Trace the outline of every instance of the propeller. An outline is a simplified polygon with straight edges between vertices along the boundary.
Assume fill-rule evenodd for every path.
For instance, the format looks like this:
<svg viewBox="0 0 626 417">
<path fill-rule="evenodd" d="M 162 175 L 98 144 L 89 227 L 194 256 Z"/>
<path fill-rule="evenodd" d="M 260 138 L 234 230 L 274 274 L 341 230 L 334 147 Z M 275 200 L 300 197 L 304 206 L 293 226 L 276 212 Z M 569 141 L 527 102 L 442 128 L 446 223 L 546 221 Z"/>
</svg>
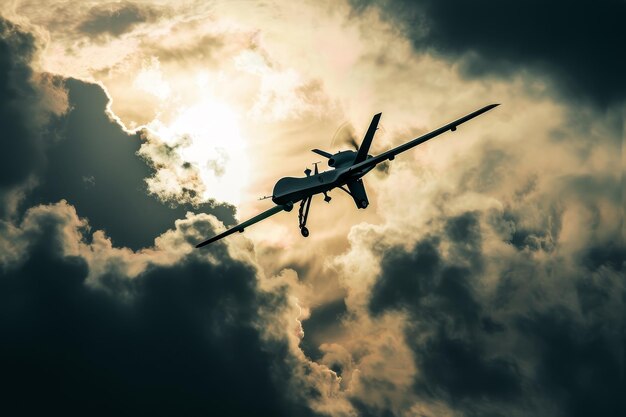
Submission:
<svg viewBox="0 0 626 417">
<path fill-rule="evenodd" d="M 350 143 L 357 153 L 359 149 L 359 146 L 354 137 L 351 137 L 349 140 L 349 145 Z"/>
<path fill-rule="evenodd" d="M 346 121 L 339 126 L 335 132 L 331 140 L 330 145 L 331 150 L 336 146 L 340 146 L 345 144 L 350 145 L 357 152 L 359 148 L 354 128 L 351 123 Z"/>
<path fill-rule="evenodd" d="M 359 149 L 359 143 L 354 127 L 348 120 L 339 126 L 336 130 L 331 140 L 329 148 L 333 150 L 335 146 L 348 145 L 352 147 L 357 153 Z M 382 133 L 386 131 L 381 123 L 378 127 Z"/>
</svg>

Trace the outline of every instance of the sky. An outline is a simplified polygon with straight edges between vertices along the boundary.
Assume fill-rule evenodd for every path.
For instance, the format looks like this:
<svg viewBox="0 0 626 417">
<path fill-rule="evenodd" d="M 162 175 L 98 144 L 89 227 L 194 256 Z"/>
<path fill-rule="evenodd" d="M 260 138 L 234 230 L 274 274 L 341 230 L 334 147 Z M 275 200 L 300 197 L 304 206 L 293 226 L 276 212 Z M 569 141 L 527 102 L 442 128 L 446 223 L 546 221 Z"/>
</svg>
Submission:
<svg viewBox="0 0 626 417">
<path fill-rule="evenodd" d="M 384 416 L 619 416 L 626 414 L 626 270 L 625 177 L 626 60 L 621 52 L 626 34 L 626 4 L 623 0 L 583 1 L 340 0 L 336 1 L 150 1 L 0 0 L 0 365 L 4 379 L 2 414 L 15 416 L 59 412 L 65 415 Z M 270 207 L 272 187 L 281 176 L 300 176 L 320 160 L 313 147 L 332 152 L 350 148 L 350 137 L 360 142 L 374 113 L 383 113 L 370 153 L 380 153 L 493 102 L 502 105 L 372 171 L 364 179 L 371 206 L 358 211 L 350 197 L 335 189 L 328 204 L 318 195 L 313 199 L 306 240 L 299 234 L 296 211 L 280 213 L 240 233 L 198 250 L 193 245 Z"/>
</svg>

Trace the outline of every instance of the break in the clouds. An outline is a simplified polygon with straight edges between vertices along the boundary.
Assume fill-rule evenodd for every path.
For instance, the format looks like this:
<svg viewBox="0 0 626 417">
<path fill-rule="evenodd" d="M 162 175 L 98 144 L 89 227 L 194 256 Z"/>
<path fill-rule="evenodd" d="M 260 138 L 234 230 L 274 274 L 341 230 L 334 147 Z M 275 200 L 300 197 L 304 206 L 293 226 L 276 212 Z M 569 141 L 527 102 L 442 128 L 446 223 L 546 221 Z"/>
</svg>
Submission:
<svg viewBox="0 0 626 417">
<path fill-rule="evenodd" d="M 551 5 L 472 5 L 422 2 L 348 3 L 170 3 L 52 2 L 45 14 L 39 1 L 19 1 L 11 8 L 12 20 L 2 20 L 0 45 L 1 117 L 10 135 L 2 136 L 3 215 L 0 225 L 0 327 L 8 342 L 2 344 L 3 367 L 11 380 L 5 414 L 34 415 L 40 403 L 69 414 L 115 414 L 326 415 L 330 416 L 623 415 L 625 322 L 623 218 L 623 90 L 615 80 L 622 61 L 609 68 L 606 45 L 616 48 L 611 17 L 621 10 L 618 2 L 588 7 L 590 16 L 605 16 L 607 25 L 583 24 L 581 6 L 561 7 L 562 20 Z M 316 158 L 309 149 L 346 148 L 352 136 L 359 140 L 373 113 L 384 111 L 373 153 L 413 137 L 491 101 L 503 103 L 494 111 L 407 154 L 364 178 L 372 206 L 357 212 L 348 196 L 333 193 L 331 205 L 314 199 L 309 239 L 298 236 L 294 213 L 285 213 L 198 252 L 192 246 L 223 227 L 267 207 L 258 197 L 268 193 L 277 177 L 297 175 Z"/>
<path fill-rule="evenodd" d="M 417 1 L 353 1 L 358 10 L 368 6 L 378 7 L 383 14 L 399 24 L 418 51 L 431 51 L 460 61 L 461 72 L 468 77 L 482 77 L 496 75 L 510 78 L 520 72 L 529 71 L 534 76 L 548 75 L 550 82 L 569 98 L 591 102 L 603 107 L 623 102 L 626 96 L 626 83 L 623 78 L 626 67 L 626 59 L 619 53 L 626 31 L 622 22 L 626 14 L 626 4 L 621 0 L 595 1 L 521 1 L 493 2 L 486 0 L 468 2 L 456 1 L 421 0 Z"/>
<path fill-rule="evenodd" d="M 233 221 L 233 208 L 227 204 L 198 202 L 193 196 L 200 186 L 192 167 L 180 163 L 180 170 L 187 173 L 192 183 L 188 188 L 181 186 L 177 192 L 191 196 L 178 202 L 164 201 L 162 196 L 150 192 L 147 181 L 156 173 L 151 165 L 138 154 L 142 143 L 141 133 L 129 133 L 113 118 L 108 110 L 110 99 L 99 85 L 39 72 L 31 67 L 38 52 L 38 37 L 7 20 L 0 20 L 2 31 L 0 57 L 4 94 L 0 112 L 4 128 L 2 138 L 2 173 L 1 194 L 5 203 L 2 208 L 3 215 L 14 215 L 18 206 L 25 208 L 38 204 L 54 203 L 64 199 L 77 208 L 81 216 L 87 217 L 93 227 L 106 231 L 116 244 L 137 249 L 152 245 L 155 237 L 172 226 L 174 220 L 183 217 L 188 210 L 212 211 L 230 225 Z"/>
<path fill-rule="evenodd" d="M 14 209 L 17 204 L 27 207 L 43 203 L 52 203 L 64 199 L 76 206 L 82 216 L 89 218 L 92 226 L 105 230 L 117 244 L 138 249 L 152 244 L 155 237 L 169 228 L 177 218 L 183 217 L 186 211 L 195 209 L 212 210 L 213 205 L 225 222 L 232 223 L 232 208 L 227 205 L 203 204 L 194 206 L 183 203 L 162 202 L 157 195 L 150 195 L 146 181 L 154 172 L 138 154 L 141 144 L 140 134 L 128 134 L 106 112 L 109 99 L 100 86 L 79 81 L 33 73 L 28 61 L 13 60 L 12 54 L 24 53 L 27 60 L 34 52 L 34 38 L 6 22 L 7 28 L 14 31 L 5 41 L 7 45 L 6 61 L 7 97 L 4 110 L 5 121 L 4 148 L 3 179 L 6 198 L 12 199 L 7 207 Z M 27 192 L 17 193 L 23 188 L 28 188 Z M 191 167 L 183 168 L 184 171 L 192 171 Z"/>
<path fill-rule="evenodd" d="M 101 86 L 67 78 L 62 84 L 66 90 L 70 109 L 64 116 L 56 118 L 48 127 L 49 144 L 46 148 L 45 163 L 38 171 L 37 185 L 22 204 L 27 207 L 37 204 L 53 203 L 63 199 L 75 206 L 81 216 L 88 218 L 91 226 L 106 231 L 115 244 L 136 249 L 153 245 L 155 237 L 169 229 L 175 220 L 183 217 L 187 211 L 207 211 L 216 214 L 226 223 L 233 223 L 233 207 L 226 204 L 216 203 L 201 203 L 194 205 L 183 199 L 179 202 L 164 201 L 157 195 L 150 193 L 148 182 L 155 170 L 138 154 L 143 141 L 140 133 L 128 133 L 107 114 L 108 98 Z M 181 160 L 179 168 L 193 178 L 197 177 L 192 167 L 183 165 Z M 196 191 L 192 185 L 179 191 L 193 195 Z"/>
</svg>

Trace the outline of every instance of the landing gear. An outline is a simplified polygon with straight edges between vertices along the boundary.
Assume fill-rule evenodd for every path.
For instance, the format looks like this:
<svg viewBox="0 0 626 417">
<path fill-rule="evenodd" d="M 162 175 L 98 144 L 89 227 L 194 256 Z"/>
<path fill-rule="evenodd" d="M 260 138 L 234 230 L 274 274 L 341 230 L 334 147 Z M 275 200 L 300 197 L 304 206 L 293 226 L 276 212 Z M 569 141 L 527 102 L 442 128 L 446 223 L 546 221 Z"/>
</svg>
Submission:
<svg viewBox="0 0 626 417">
<path fill-rule="evenodd" d="M 310 196 L 305 198 L 301 201 L 298 216 L 299 222 L 299 226 L 301 233 L 303 237 L 309 237 L 309 231 L 306 227 L 306 220 L 307 222 L 310 207 L 312 196 Z"/>
<path fill-rule="evenodd" d="M 360 207 L 364 209 L 368 207 L 368 203 L 369 204 L 367 200 L 363 199 L 359 202 Z"/>
<path fill-rule="evenodd" d="M 299 226 L 301 233 L 303 237 L 309 237 L 309 231 L 306 225 L 312 198 L 312 195 L 301 200 L 298 214 Z M 324 191 L 324 201 L 328 203 L 331 201 L 331 197 Z"/>
</svg>

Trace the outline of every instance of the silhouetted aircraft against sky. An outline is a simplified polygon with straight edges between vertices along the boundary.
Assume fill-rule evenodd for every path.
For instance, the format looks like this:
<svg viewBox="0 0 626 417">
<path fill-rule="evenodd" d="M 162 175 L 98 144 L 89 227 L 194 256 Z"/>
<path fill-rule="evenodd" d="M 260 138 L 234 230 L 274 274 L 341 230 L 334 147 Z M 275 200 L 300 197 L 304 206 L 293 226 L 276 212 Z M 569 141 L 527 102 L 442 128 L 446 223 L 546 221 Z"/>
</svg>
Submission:
<svg viewBox="0 0 626 417">
<path fill-rule="evenodd" d="M 491 104 L 473 112 L 442 127 L 397 147 L 375 156 L 367 155 L 381 117 L 381 113 L 376 114 L 373 118 L 360 147 L 355 151 L 343 151 L 333 154 L 317 149 L 312 149 L 315 153 L 328 158 L 328 164 L 331 170 L 320 173 L 316 162 L 313 176 L 310 168 L 305 170 L 305 177 L 298 178 L 286 177 L 279 180 L 273 189 L 272 200 L 276 205 L 268 210 L 217 235 L 196 245 L 197 249 L 236 232 L 242 232 L 248 227 L 273 215 L 282 211 L 291 211 L 296 203 L 300 202 L 298 218 L 301 233 L 305 238 L 310 234 L 306 226 L 312 197 L 316 194 L 324 194 L 324 201 L 330 202 L 331 198 L 327 193 L 335 188 L 339 188 L 350 195 L 359 209 L 366 209 L 369 203 L 363 182 L 361 178 L 370 171 L 378 164 L 388 160 L 391 161 L 399 154 L 448 131 L 455 131 L 457 126 L 494 108 L 500 104 Z"/>
</svg>

